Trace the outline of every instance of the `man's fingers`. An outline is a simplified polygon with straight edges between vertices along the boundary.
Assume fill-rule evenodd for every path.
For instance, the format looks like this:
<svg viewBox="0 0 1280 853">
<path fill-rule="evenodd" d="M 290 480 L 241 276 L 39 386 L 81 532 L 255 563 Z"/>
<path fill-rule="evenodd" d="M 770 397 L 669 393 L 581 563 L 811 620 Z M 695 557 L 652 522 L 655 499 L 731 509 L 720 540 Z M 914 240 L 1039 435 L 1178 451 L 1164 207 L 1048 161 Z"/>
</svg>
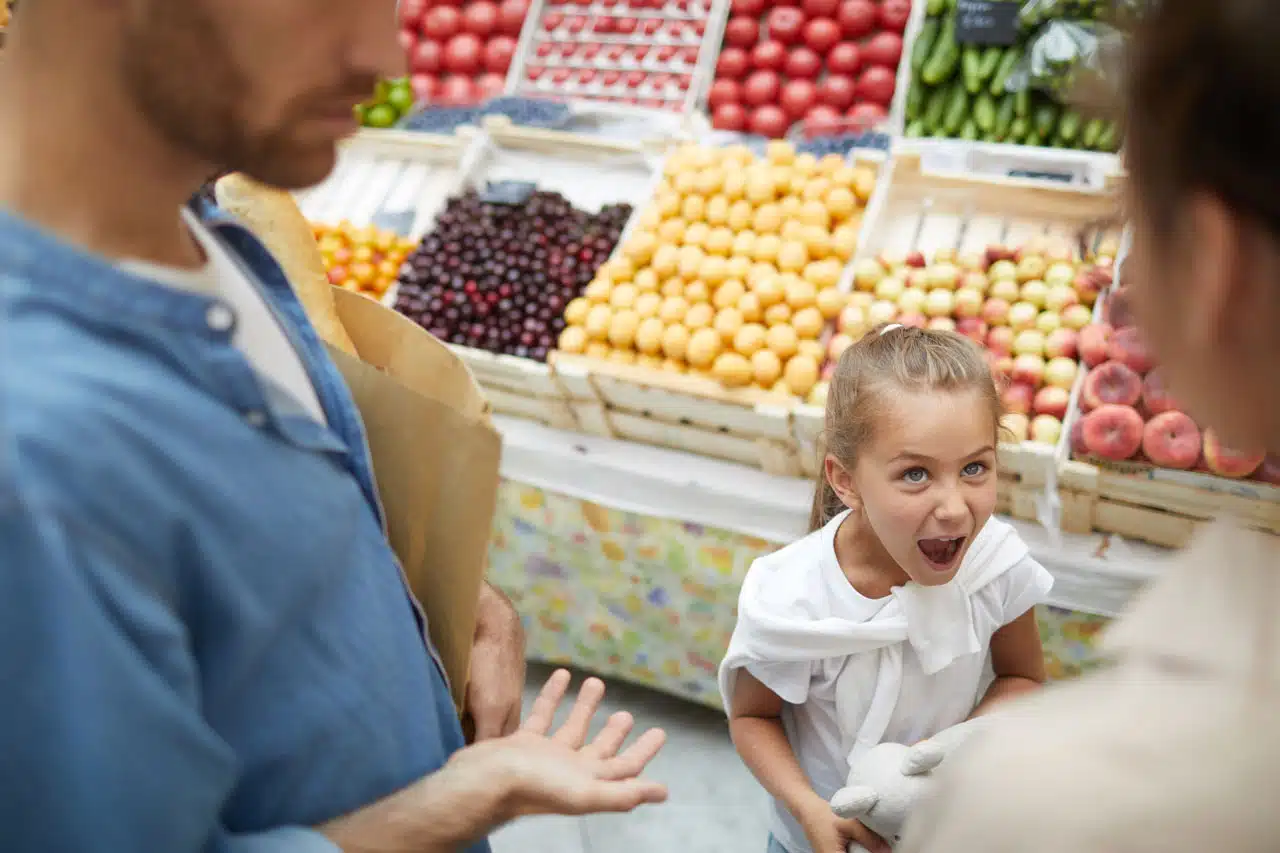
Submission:
<svg viewBox="0 0 1280 853">
<path fill-rule="evenodd" d="M 890 848 L 886 841 L 859 821 L 850 819 L 839 821 L 838 825 L 840 832 L 872 853 L 890 853 Z"/>
<path fill-rule="evenodd" d="M 511 708 L 502 726 L 501 735 L 505 737 L 514 733 L 520 728 L 522 708 L 520 703 L 516 702 Z"/>
<path fill-rule="evenodd" d="M 573 811 L 578 814 L 588 814 L 610 812 L 628 812 L 642 805 L 666 802 L 668 794 L 666 786 L 660 783 L 646 780 L 631 779 L 620 781 L 596 783 L 592 790 L 575 803 Z"/>
<path fill-rule="evenodd" d="M 474 742 L 479 742 L 503 736 L 502 717 L 501 711 L 490 706 L 482 705 L 477 705 L 470 709 L 471 716 L 474 726 Z"/>
<path fill-rule="evenodd" d="M 550 676 L 533 704 L 529 715 L 520 729 L 535 734 L 545 736 L 551 729 L 556 712 L 570 684 L 571 676 L 567 670 L 559 669 Z"/>
<path fill-rule="evenodd" d="M 603 760 L 613 758 L 618 752 L 634 725 L 634 718 L 628 712 L 617 712 L 611 716 L 606 724 L 591 742 L 584 748 L 583 752 L 591 757 Z"/>
<path fill-rule="evenodd" d="M 609 780 L 623 780 L 637 777 L 657 754 L 665 743 L 666 735 L 663 730 L 654 728 L 647 731 L 637 739 L 622 753 L 605 761 L 600 776 Z"/>
<path fill-rule="evenodd" d="M 553 737 L 553 739 L 575 750 L 580 749 L 586 741 L 591 721 L 604 695 L 605 687 L 603 681 L 597 678 L 588 678 L 579 689 L 578 696 L 567 719 Z"/>
</svg>

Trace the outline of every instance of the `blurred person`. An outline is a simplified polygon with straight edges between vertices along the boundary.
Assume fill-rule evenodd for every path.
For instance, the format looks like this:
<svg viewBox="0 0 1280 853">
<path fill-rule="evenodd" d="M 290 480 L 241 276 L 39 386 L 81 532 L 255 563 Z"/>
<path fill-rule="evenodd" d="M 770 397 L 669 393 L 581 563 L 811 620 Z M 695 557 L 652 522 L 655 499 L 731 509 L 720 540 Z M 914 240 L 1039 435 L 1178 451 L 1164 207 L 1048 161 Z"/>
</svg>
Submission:
<svg viewBox="0 0 1280 853">
<path fill-rule="evenodd" d="M 569 685 L 567 672 L 551 677 L 530 720 L 518 730 L 524 677 L 523 632 L 511 604 L 491 587 L 482 592 L 468 699 L 480 743 L 466 747 L 444 674 L 386 538 L 359 412 L 278 266 L 249 234 L 204 204 L 184 207 L 209 174 L 232 169 L 284 190 L 313 185 L 334 167 L 338 139 L 356 130 L 352 110 L 380 78 L 400 71 L 394 0 L 35 0 L 21 4 L 0 60 L 0 691 L 0 845 L 6 852 L 245 853 L 483 850 L 489 830 L 520 814 L 624 810 L 665 797 L 663 787 L 637 778 L 663 741 L 655 730 L 620 752 L 632 718 L 615 714 L 595 741 L 585 741 L 604 686 L 588 680 L 565 726 L 552 735 L 551 717 Z"/>
<path fill-rule="evenodd" d="M 1097 673 L 1008 708 L 1007 717 L 943 766 L 936 795 L 914 816 L 901 851 L 910 853 L 1062 853 L 1086 850 L 1113 853 L 1178 853 L 1216 849 L 1238 853 L 1280 851 L 1280 813 L 1274 802 L 1280 766 L 1280 560 L 1277 539 L 1223 519 L 1174 558 L 1103 638 L 1109 665 Z M 1132 246 L 1124 271 L 1139 323 L 1169 376 L 1174 395 L 1200 423 L 1214 425 L 1228 446 L 1280 452 L 1280 400 L 1273 375 L 1280 356 L 1280 141 L 1280 9 L 1265 0 L 1164 0 L 1150 5 L 1135 34 L 1126 85 Z"/>
</svg>

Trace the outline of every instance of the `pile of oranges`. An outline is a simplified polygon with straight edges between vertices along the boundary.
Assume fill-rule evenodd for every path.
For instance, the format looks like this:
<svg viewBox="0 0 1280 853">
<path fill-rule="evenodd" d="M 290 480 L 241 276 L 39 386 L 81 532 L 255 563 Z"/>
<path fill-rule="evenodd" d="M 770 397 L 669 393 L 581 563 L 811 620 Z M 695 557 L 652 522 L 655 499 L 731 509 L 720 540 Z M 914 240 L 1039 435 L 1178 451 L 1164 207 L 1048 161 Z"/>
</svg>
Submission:
<svg viewBox="0 0 1280 853">
<path fill-rule="evenodd" d="M 313 224 L 313 232 L 323 256 L 329 280 L 333 284 L 380 300 L 398 277 L 400 269 L 406 258 L 416 247 L 416 242 L 399 236 L 395 233 L 370 226 L 358 227 L 344 220 L 336 225 Z"/>
</svg>

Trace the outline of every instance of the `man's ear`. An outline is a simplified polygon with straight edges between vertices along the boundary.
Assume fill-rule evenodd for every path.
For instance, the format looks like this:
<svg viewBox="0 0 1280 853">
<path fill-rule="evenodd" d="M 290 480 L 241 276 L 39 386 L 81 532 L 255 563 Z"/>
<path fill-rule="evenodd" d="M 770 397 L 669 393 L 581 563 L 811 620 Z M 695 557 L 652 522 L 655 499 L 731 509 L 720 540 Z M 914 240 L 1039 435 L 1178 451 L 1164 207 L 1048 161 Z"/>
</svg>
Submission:
<svg viewBox="0 0 1280 853">
<path fill-rule="evenodd" d="M 845 506 L 854 511 L 858 511 L 861 505 L 860 496 L 852 472 L 848 469 L 833 455 L 827 454 L 824 459 L 824 474 L 828 482 L 837 496 Z"/>
</svg>

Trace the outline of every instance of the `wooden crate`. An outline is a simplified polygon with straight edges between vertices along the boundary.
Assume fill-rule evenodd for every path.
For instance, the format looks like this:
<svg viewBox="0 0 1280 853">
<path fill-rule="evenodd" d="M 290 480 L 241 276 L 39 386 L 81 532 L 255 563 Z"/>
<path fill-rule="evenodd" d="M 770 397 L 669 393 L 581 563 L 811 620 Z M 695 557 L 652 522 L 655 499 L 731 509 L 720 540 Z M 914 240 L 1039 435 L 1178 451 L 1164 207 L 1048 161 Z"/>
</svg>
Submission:
<svg viewBox="0 0 1280 853">
<path fill-rule="evenodd" d="M 1062 508 L 1062 528 L 1069 532 L 1108 532 L 1169 547 L 1184 547 L 1202 525 L 1218 517 L 1233 517 L 1247 526 L 1280 535 L 1280 489 L 1263 483 L 1227 479 L 1196 472 L 1170 471 L 1134 463 L 1102 464 L 1085 461 L 1067 461 L 1058 476 L 1058 487 Z"/>
<path fill-rule="evenodd" d="M 799 477 L 802 471 L 792 436 L 791 414 L 794 403 L 790 399 L 748 390 L 728 390 L 713 380 L 555 353 L 552 360 L 557 378 L 568 393 L 580 429 L 587 433 L 667 447 L 745 464 L 775 474 Z"/>
<path fill-rule="evenodd" d="M 1120 237 L 1118 227 L 1100 227 L 1098 223 L 1111 221 L 1117 210 L 1120 175 L 1112 174 L 1098 187 L 934 168 L 918 149 L 898 149 L 882 171 L 864 221 L 858 254 L 859 259 L 919 251 L 929 259 L 941 250 L 954 250 L 959 256 L 997 244 L 1016 246 L 1036 237 L 1059 237 L 1094 248 L 1104 239 Z M 1031 442 L 1001 444 L 999 448 L 1000 474 L 1000 512 L 1054 525 L 1061 510 L 1055 492 L 1057 473 L 1066 458 L 1065 437 L 1056 448 Z"/>
</svg>

